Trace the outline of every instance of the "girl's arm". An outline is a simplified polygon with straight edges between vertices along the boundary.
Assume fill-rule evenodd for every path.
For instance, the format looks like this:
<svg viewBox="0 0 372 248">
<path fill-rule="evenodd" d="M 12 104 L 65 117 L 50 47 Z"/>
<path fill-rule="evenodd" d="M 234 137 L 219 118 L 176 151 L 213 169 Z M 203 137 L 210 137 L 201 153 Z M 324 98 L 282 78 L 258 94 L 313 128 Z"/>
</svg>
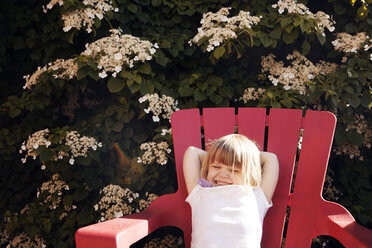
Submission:
<svg viewBox="0 0 372 248">
<path fill-rule="evenodd" d="M 269 203 L 270 202 L 274 193 L 277 184 L 279 173 L 279 165 L 277 157 L 275 154 L 267 152 L 262 152 L 260 153 L 260 157 L 262 168 L 262 176 L 261 187 Z"/>
<path fill-rule="evenodd" d="M 183 169 L 185 181 L 188 193 L 190 194 L 191 192 L 197 184 L 197 180 L 201 177 L 200 173 L 201 171 L 201 166 L 206 156 L 206 152 L 205 151 L 195 147 L 191 146 L 189 147 L 188 147 L 184 154 L 183 163 Z"/>
</svg>

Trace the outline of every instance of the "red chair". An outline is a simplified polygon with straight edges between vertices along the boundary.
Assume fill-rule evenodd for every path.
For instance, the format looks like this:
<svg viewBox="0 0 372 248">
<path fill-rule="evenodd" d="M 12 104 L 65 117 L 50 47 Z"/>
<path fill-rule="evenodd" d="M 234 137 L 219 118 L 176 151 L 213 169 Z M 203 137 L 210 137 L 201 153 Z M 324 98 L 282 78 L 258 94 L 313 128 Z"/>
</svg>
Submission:
<svg viewBox="0 0 372 248">
<path fill-rule="evenodd" d="M 76 247 L 81 248 L 100 247 L 104 248 L 127 247 L 159 228 L 165 226 L 175 226 L 183 230 L 186 247 L 190 247 L 191 231 L 191 215 L 189 206 L 185 201 L 187 194 L 183 176 L 182 163 L 184 152 L 188 146 L 202 147 L 202 127 L 204 127 L 204 138 L 206 142 L 234 132 L 236 126 L 238 132 L 256 141 L 261 149 L 267 146 L 267 151 L 277 154 L 280 165 L 280 172 L 279 181 L 273 199 L 274 206 L 267 213 L 264 223 L 262 247 L 267 248 L 277 248 L 281 247 L 284 225 L 287 213 L 287 208 L 290 207 L 289 219 L 285 242 L 285 248 L 310 247 L 312 239 L 319 235 L 329 235 L 334 237 L 346 247 L 372 247 L 372 231 L 357 224 L 349 212 L 339 204 L 327 201 L 322 198 L 322 190 L 336 122 L 336 118 L 331 112 L 307 111 L 304 118 L 301 110 L 283 109 L 270 109 L 270 113 L 266 115 L 266 109 L 258 108 L 239 108 L 237 115 L 234 108 L 212 108 L 203 110 L 203 116 L 200 115 L 199 109 L 179 110 L 172 115 L 172 127 L 175 157 L 177 169 L 178 189 L 176 193 L 162 196 L 155 200 L 146 211 L 121 218 L 111 220 L 81 228 L 76 233 Z M 290 193 L 300 131 L 303 128 L 303 135 L 302 146 L 299 158 L 294 191 Z M 265 138 L 266 127 L 268 132 Z"/>
</svg>

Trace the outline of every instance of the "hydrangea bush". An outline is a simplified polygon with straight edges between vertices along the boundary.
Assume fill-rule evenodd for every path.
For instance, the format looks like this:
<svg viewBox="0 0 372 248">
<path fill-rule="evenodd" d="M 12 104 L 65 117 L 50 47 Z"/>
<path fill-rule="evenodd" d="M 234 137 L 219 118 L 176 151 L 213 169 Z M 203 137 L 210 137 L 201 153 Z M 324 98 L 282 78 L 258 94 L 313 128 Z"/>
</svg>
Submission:
<svg viewBox="0 0 372 248">
<path fill-rule="evenodd" d="M 241 1 L 199 0 L 195 1 L 129 0 L 61 0 L 0 2 L 0 8 L 8 10 L 0 19 L 4 32 L 0 37 L 0 75 L 2 82 L 0 145 L 2 168 L 0 187 L 0 216 L 4 221 L 0 223 L 0 247 L 74 247 L 74 231 L 83 226 L 144 210 L 159 195 L 173 192 L 177 189 L 170 124 L 170 115 L 179 109 L 211 107 L 253 107 L 313 109 L 333 112 L 339 118 L 324 190 L 324 196 L 345 206 L 363 226 L 372 227 L 371 145 L 372 137 L 371 97 L 372 64 L 372 18 L 369 14 L 369 1 L 355 0 L 327 1 L 263 0 Z M 143 246 L 175 247 L 183 245 L 182 236 L 156 237 Z M 338 247 L 334 241 L 317 237 L 312 246 Z"/>
</svg>

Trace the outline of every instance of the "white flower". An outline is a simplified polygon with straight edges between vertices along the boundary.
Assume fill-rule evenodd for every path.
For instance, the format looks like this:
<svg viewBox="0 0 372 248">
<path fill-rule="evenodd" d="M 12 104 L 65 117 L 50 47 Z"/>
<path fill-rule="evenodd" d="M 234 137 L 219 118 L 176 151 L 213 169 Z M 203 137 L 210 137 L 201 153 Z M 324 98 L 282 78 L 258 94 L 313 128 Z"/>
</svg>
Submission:
<svg viewBox="0 0 372 248">
<path fill-rule="evenodd" d="M 216 47 L 220 45 L 220 42 L 218 41 L 213 41 L 213 45 Z"/>
<path fill-rule="evenodd" d="M 28 159 L 24 158 L 21 158 L 22 163 L 26 163 L 26 160 Z"/>
<path fill-rule="evenodd" d="M 49 141 L 46 142 L 46 147 L 48 148 L 51 144 L 51 142 Z"/>
<path fill-rule="evenodd" d="M 291 87 L 289 85 L 285 85 L 283 88 L 286 90 L 289 90 Z"/>
<path fill-rule="evenodd" d="M 148 109 L 144 109 L 144 111 L 147 115 L 150 111 L 150 108 L 146 108 Z"/>
<path fill-rule="evenodd" d="M 70 158 L 69 162 L 72 166 L 74 164 L 75 160 L 72 158 Z"/>
<path fill-rule="evenodd" d="M 118 12 L 119 10 L 119 8 L 115 8 L 114 11 L 114 12 Z"/>
<path fill-rule="evenodd" d="M 45 164 L 42 164 L 41 169 L 41 170 L 45 170 L 46 168 Z"/>
<path fill-rule="evenodd" d="M 152 118 L 154 122 L 159 122 L 160 120 L 161 119 L 157 116 L 153 116 Z"/>
<path fill-rule="evenodd" d="M 279 80 L 275 78 L 272 80 L 272 84 L 275 86 L 277 86 L 279 82 Z"/>
<path fill-rule="evenodd" d="M 114 214 L 115 219 L 116 218 L 119 218 L 123 216 L 123 212 L 118 212 Z"/>
<path fill-rule="evenodd" d="M 154 45 L 155 48 L 159 48 L 159 46 L 156 42 Z"/>
<path fill-rule="evenodd" d="M 94 206 L 94 210 L 97 211 L 98 209 L 98 204 L 95 204 Z"/>
<path fill-rule="evenodd" d="M 24 144 L 23 146 L 22 144 L 21 149 L 25 151 L 26 150 L 26 146 Z"/>
<path fill-rule="evenodd" d="M 38 147 L 38 144 L 34 144 L 33 147 L 35 150 L 38 149 L 39 145 Z"/>
<path fill-rule="evenodd" d="M 150 48 L 150 54 L 154 54 L 156 51 L 156 49 L 152 48 Z"/>
<path fill-rule="evenodd" d="M 122 70 L 122 66 L 118 65 L 116 66 L 115 66 L 114 70 L 116 70 L 114 71 L 118 73 Z"/>
<path fill-rule="evenodd" d="M 118 53 L 114 54 L 114 59 L 119 61 L 120 60 L 122 59 L 122 54 L 121 53 Z"/>
<path fill-rule="evenodd" d="M 104 78 L 108 76 L 107 75 L 105 71 L 103 71 L 98 74 L 100 78 Z"/>
</svg>

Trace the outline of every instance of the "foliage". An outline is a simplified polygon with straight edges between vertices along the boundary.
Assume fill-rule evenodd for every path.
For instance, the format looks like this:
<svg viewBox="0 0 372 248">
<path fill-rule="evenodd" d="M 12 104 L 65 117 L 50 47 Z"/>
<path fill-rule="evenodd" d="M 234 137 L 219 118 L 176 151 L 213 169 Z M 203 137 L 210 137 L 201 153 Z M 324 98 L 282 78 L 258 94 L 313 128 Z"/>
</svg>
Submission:
<svg viewBox="0 0 372 248">
<path fill-rule="evenodd" d="M 140 193 L 151 192 L 159 195 L 176 191 L 177 185 L 172 154 L 168 154 L 168 162 L 164 165 L 139 163 L 138 157 L 144 155 L 139 146 L 146 142 L 167 142 L 171 148 L 171 135 L 164 130 L 170 129 L 169 118 L 153 118 L 148 102 L 139 102 L 140 98 L 148 94 L 173 97 L 177 102 L 173 109 L 232 106 L 317 109 L 333 111 L 338 121 L 330 167 L 334 177 L 334 184 L 342 193 L 338 200 L 355 216 L 358 222 L 368 227 L 372 227 L 371 144 L 372 140 L 371 94 L 372 66 L 370 62 L 370 50 L 361 48 L 355 53 L 344 54 L 333 49 L 332 42 L 336 37 L 332 32 L 319 30 L 319 20 L 297 13 L 279 12 L 273 5 L 276 1 L 200 0 L 190 1 L 168 0 L 117 0 L 112 3 L 116 11 L 107 11 L 102 19 L 94 17 L 91 34 L 84 26 L 79 30 L 73 28 L 64 33 L 62 15 L 87 6 L 78 0 L 64 1 L 62 6 L 56 5 L 44 14 L 42 6 L 49 3 L 31 0 L 25 1 L 0 2 L 0 8 L 8 10 L 1 13 L 0 60 L 1 97 L 0 108 L 0 155 L 3 161 L 0 184 L 0 216 L 7 220 L 0 224 L 0 230 L 6 230 L 11 239 L 22 232 L 30 236 L 40 235 L 50 247 L 73 247 L 76 228 L 99 221 L 101 215 L 93 209 L 100 199 L 99 190 L 110 184 L 120 185 Z M 131 66 L 126 66 L 114 76 L 111 72 L 104 76 L 98 62 L 103 55 L 89 56 L 83 53 L 87 45 L 110 35 L 109 29 L 119 29 L 123 32 L 158 45 L 150 60 L 138 61 Z M 329 73 L 314 75 L 304 82 L 305 93 L 274 82 L 269 72 L 262 72 L 261 58 L 271 53 L 281 62 L 296 49 L 314 63 L 323 60 L 337 64 L 337 68 Z M 198 43 L 190 46 L 189 41 L 197 34 L 203 14 L 231 6 L 232 17 L 243 10 L 263 18 L 249 29 L 235 30 L 238 38 L 225 40 L 209 53 L 204 51 L 209 38 L 205 38 Z M 352 34 L 360 32 L 372 35 L 372 18 L 369 13 L 371 8 L 365 1 L 302 1 L 313 12 L 320 10 L 332 15 L 335 22 L 335 33 L 346 32 Z M 77 157 L 72 165 L 68 159 L 53 160 L 60 152 L 68 152 L 70 148 L 58 143 L 72 130 L 76 130 L 82 135 L 93 137 L 104 145 L 95 151 L 89 149 L 88 156 Z M 70 187 L 61 194 L 61 203 L 53 210 L 47 205 L 40 205 L 42 198 L 35 198 L 43 183 L 49 181 L 56 174 Z M 51 131 L 49 138 L 53 146 L 36 148 L 38 157 L 23 164 L 21 160 L 25 156 L 18 152 L 30 135 L 48 127 Z M 62 76 L 69 68 L 43 70 L 30 89 L 23 89 L 25 74 L 33 74 L 39 68 L 58 59 L 73 59 L 78 71 L 69 78 Z M 258 99 L 242 102 L 243 91 L 248 88 L 266 89 Z M 160 111 L 166 111 L 166 104 Z M 46 168 L 40 169 L 44 162 Z"/>
</svg>

